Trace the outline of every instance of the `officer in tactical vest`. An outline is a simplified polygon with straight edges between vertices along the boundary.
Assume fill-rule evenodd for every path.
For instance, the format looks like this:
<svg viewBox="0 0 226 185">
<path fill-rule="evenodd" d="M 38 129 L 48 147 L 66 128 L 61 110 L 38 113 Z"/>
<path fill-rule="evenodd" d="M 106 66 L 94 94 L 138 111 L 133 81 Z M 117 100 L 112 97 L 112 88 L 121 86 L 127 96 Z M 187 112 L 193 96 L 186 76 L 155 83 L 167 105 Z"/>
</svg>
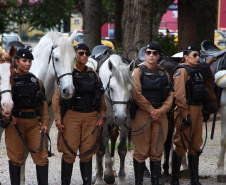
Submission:
<svg viewBox="0 0 226 185">
<path fill-rule="evenodd" d="M 174 95 L 176 106 L 174 112 L 174 116 L 175 122 L 176 132 L 174 136 L 173 141 L 175 145 L 175 150 L 173 151 L 172 168 L 172 178 L 171 185 L 179 185 L 179 176 L 182 157 L 185 153 L 186 150 L 188 150 L 189 165 L 191 172 L 191 185 L 201 185 L 198 178 L 199 152 L 203 141 L 202 136 L 203 125 L 202 106 L 205 99 L 208 98 L 208 89 L 206 89 L 202 76 L 198 69 L 199 55 L 199 49 L 195 46 L 188 46 L 183 50 L 184 62 L 177 66 L 173 73 L 173 82 L 175 91 Z"/>
<path fill-rule="evenodd" d="M 56 126 L 59 130 L 58 135 L 58 151 L 63 153 L 61 167 L 61 184 L 68 185 L 70 184 L 73 167 L 73 163 L 75 162 L 76 154 L 77 150 L 79 150 L 80 165 L 80 169 L 84 185 L 90 185 L 92 176 L 92 156 L 98 151 L 98 145 L 99 128 L 104 126 L 106 118 L 106 108 L 101 81 L 93 70 L 86 66 L 90 52 L 88 46 L 82 43 L 75 46 L 76 58 L 77 60 L 72 74 L 73 78 L 73 83 L 75 87 L 75 92 L 72 98 L 68 100 L 60 99 L 59 89 L 57 86 L 53 99 L 53 108 L 56 122 Z"/>
<path fill-rule="evenodd" d="M 10 174 L 11 184 L 16 185 L 20 185 L 20 170 L 24 160 L 25 150 L 24 144 L 19 136 L 17 128 L 23 133 L 23 137 L 28 147 L 36 150 L 36 149 L 40 148 L 40 151 L 36 153 L 30 153 L 33 160 L 36 166 L 38 185 L 48 185 L 48 153 L 44 140 L 42 146 L 40 146 L 41 135 L 40 131 L 44 130 L 45 134 L 47 132 L 49 123 L 48 108 L 44 87 L 42 83 L 36 76 L 29 72 L 30 68 L 32 64 L 33 56 L 31 52 L 27 49 L 19 49 L 16 53 L 15 57 L 15 61 L 18 67 L 14 76 L 14 81 L 12 91 L 12 97 L 14 102 L 13 115 L 13 119 L 11 123 L 7 126 L 5 134 L 5 138 L 7 154 L 9 159 L 9 170 Z"/>
<path fill-rule="evenodd" d="M 138 130 L 142 127 L 149 122 L 148 126 L 144 128 L 144 133 L 137 135 L 132 136 L 132 141 L 135 146 L 133 157 L 134 170 L 135 176 L 135 185 L 142 185 L 143 179 L 143 174 L 145 162 L 146 158 L 150 158 L 151 180 L 152 185 L 158 185 L 161 174 L 161 159 L 163 151 L 163 146 L 167 136 L 168 122 L 166 113 L 170 110 L 173 100 L 173 93 L 170 89 L 169 84 L 169 77 L 165 70 L 161 68 L 157 65 L 157 62 L 160 57 L 161 51 L 160 47 L 155 43 L 151 43 L 146 47 L 145 54 L 146 61 L 134 70 L 133 77 L 134 82 L 136 88 L 132 90 L 132 95 L 133 99 L 139 108 L 136 112 L 135 117 L 132 123 L 132 131 Z"/>
</svg>

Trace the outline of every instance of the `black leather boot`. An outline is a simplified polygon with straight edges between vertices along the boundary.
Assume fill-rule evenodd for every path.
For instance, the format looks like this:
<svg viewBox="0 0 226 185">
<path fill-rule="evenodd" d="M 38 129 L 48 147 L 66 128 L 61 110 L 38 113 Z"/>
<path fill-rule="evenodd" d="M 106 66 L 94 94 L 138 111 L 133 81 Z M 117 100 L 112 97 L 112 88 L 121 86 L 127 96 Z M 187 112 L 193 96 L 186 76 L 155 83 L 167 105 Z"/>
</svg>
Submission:
<svg viewBox="0 0 226 185">
<path fill-rule="evenodd" d="M 201 183 L 199 181 L 199 173 L 198 169 L 199 165 L 199 156 L 197 155 L 188 155 L 189 161 L 188 159 L 189 163 L 191 176 L 191 180 L 190 184 L 193 185 L 201 185 Z"/>
<path fill-rule="evenodd" d="M 83 181 L 83 185 L 91 185 L 92 173 L 92 158 L 90 161 L 86 162 L 80 162 L 80 169 Z"/>
<path fill-rule="evenodd" d="M 172 179 L 170 183 L 172 185 L 179 185 L 179 181 L 180 169 L 182 158 L 183 157 L 178 156 L 175 151 L 173 151 L 172 162 Z"/>
<path fill-rule="evenodd" d="M 144 170 L 145 162 L 140 163 L 135 159 L 133 158 L 134 171 L 135 177 L 135 185 L 142 185 L 143 183 L 143 174 Z"/>
<path fill-rule="evenodd" d="M 21 167 L 19 166 L 13 165 L 11 161 L 9 159 L 9 171 L 10 175 L 11 185 L 20 185 L 20 175 Z"/>
<path fill-rule="evenodd" d="M 152 185 L 159 185 L 159 181 L 161 177 L 161 161 L 150 161 L 151 175 L 151 181 Z"/>
<path fill-rule="evenodd" d="M 63 159 L 62 157 L 61 168 L 61 184 L 64 185 L 70 185 L 72 172 L 73 168 L 73 163 L 68 163 L 63 160 Z"/>
<path fill-rule="evenodd" d="M 48 164 L 47 164 L 43 166 L 40 166 L 36 165 L 36 169 L 37 177 L 38 185 L 48 185 Z"/>
</svg>

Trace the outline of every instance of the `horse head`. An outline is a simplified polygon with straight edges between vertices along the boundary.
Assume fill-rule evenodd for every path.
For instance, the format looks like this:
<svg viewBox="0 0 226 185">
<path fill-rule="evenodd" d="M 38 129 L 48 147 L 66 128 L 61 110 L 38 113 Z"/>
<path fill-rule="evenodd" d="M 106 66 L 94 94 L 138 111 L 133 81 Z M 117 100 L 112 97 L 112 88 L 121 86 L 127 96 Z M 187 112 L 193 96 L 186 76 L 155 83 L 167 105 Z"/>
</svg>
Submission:
<svg viewBox="0 0 226 185">
<path fill-rule="evenodd" d="M 42 38 L 34 49 L 33 56 L 34 54 L 34 61 L 30 71 L 34 73 L 35 75 L 43 81 L 46 90 L 47 98 L 51 100 L 53 93 L 55 89 L 55 83 L 56 81 L 60 89 L 60 94 L 62 98 L 71 98 L 74 92 L 74 87 L 72 78 L 72 74 L 75 58 L 76 55 L 72 44 L 76 35 L 77 31 L 76 29 L 72 35 L 68 38 L 57 32 L 52 32 L 52 31 L 48 33 Z"/>
<path fill-rule="evenodd" d="M 108 103 L 109 103 L 112 109 L 113 113 L 114 123 L 119 124 L 125 122 L 127 113 L 127 106 L 129 102 L 129 100 L 131 96 L 130 92 L 132 88 L 134 85 L 131 75 L 135 65 L 135 61 L 132 61 L 129 65 L 124 63 L 119 55 L 114 54 L 110 56 L 110 57 L 102 66 L 100 69 L 99 74 L 104 86 L 105 90 L 105 98 Z"/>
<path fill-rule="evenodd" d="M 204 83 L 207 88 L 209 91 L 209 99 L 204 103 L 203 110 L 210 114 L 213 113 L 215 113 L 218 109 L 218 104 L 215 92 L 214 84 L 215 80 L 213 75 L 209 66 L 206 62 L 200 62 L 199 65 L 199 69 L 202 75 L 203 75 Z"/>
<path fill-rule="evenodd" d="M 15 72 L 15 70 L 12 64 L 12 60 L 14 55 L 16 51 L 14 47 L 15 46 L 11 46 L 9 53 L 3 52 L 5 51 L 0 51 L 0 86 L 1 104 L 1 113 L 5 116 L 9 117 L 11 114 L 12 109 L 14 104 L 12 100 L 12 90 L 13 79 Z"/>
</svg>

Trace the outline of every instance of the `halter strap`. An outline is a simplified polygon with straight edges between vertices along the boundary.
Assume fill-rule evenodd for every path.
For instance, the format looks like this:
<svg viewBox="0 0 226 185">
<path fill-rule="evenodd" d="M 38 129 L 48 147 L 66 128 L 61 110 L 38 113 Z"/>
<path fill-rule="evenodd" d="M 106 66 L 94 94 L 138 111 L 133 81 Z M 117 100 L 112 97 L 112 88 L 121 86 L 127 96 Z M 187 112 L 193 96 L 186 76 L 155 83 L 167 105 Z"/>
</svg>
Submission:
<svg viewBox="0 0 226 185">
<path fill-rule="evenodd" d="M 1 95 L 8 92 L 11 93 L 12 93 L 12 90 L 4 90 L 0 92 L 0 96 Z"/>
<path fill-rule="evenodd" d="M 63 77 L 67 75 L 72 75 L 72 73 L 67 73 L 63 74 L 58 77 L 57 74 L 55 67 L 55 61 L 53 55 L 53 50 L 59 46 L 57 45 L 53 45 L 51 48 L 51 52 L 50 52 L 48 64 L 49 64 L 52 57 L 54 72 L 55 70 L 55 75 L 57 78 L 57 83 L 59 86 L 59 80 Z"/>
</svg>

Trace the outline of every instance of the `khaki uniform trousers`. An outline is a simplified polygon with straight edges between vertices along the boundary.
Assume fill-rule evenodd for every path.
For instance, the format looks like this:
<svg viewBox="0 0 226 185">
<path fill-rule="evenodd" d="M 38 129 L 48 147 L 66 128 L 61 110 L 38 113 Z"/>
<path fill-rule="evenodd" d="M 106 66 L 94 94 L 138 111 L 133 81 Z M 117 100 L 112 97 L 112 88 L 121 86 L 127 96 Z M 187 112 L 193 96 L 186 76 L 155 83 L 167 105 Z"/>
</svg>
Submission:
<svg viewBox="0 0 226 185">
<path fill-rule="evenodd" d="M 63 135 L 68 144 L 75 153 L 76 153 L 79 148 L 79 153 L 81 154 L 93 148 L 95 145 L 98 139 L 99 133 L 99 128 L 95 131 L 94 135 L 91 135 L 91 133 L 94 129 L 98 120 L 98 112 L 96 111 L 88 113 L 83 113 L 70 110 L 69 109 L 63 120 L 63 124 L 64 126 L 63 131 Z M 57 145 L 58 151 L 63 153 L 63 160 L 67 162 L 68 163 L 74 163 L 75 161 L 76 156 L 71 153 L 67 148 L 62 138 L 62 136 L 60 132 L 58 132 L 58 140 Z M 80 157 L 80 161 L 83 162 L 87 162 L 91 160 L 93 155 L 98 151 L 98 146 L 91 154 Z"/>
<path fill-rule="evenodd" d="M 151 161 L 161 161 L 163 150 L 164 143 L 166 139 L 168 127 L 167 115 L 165 114 L 161 116 L 160 123 L 159 123 L 152 121 L 150 125 L 142 130 L 138 132 L 132 132 L 132 137 L 132 141 L 135 146 L 133 157 L 140 163 L 143 162 L 149 157 Z M 134 131 L 139 129 L 143 126 L 151 119 L 149 113 L 141 109 L 138 109 L 134 120 L 132 123 L 132 130 Z M 141 132 L 144 131 L 144 133 L 137 136 L 133 136 Z"/>
<path fill-rule="evenodd" d="M 183 145 L 183 143 L 184 141 L 184 144 L 190 155 L 197 155 L 197 154 L 193 149 L 193 148 L 197 151 L 199 151 L 203 141 L 202 135 L 203 125 L 202 106 L 197 106 L 191 105 L 190 104 L 189 109 L 191 120 L 191 127 L 185 126 L 182 127 L 183 131 L 190 142 L 190 144 L 189 144 L 181 131 L 182 117 L 180 113 L 177 108 L 176 106 L 175 110 L 175 114 L 174 112 L 175 120 L 176 132 L 173 139 L 173 143 L 176 145 L 175 148 L 175 152 L 176 152 L 178 156 L 183 156 L 185 153 L 185 149 Z M 181 134 L 182 136 L 183 142 L 182 142 L 181 138 Z M 190 134 L 190 138 L 189 136 Z M 191 146 L 192 144 L 192 148 Z"/>
<path fill-rule="evenodd" d="M 5 140 L 7 153 L 8 157 L 13 164 L 13 165 L 22 166 L 24 163 L 25 147 L 20 137 L 19 136 L 18 131 L 10 124 L 9 124 L 5 132 Z M 40 131 L 41 127 L 38 118 L 26 119 L 17 117 L 17 124 L 23 134 L 23 137 L 25 141 L 29 148 L 33 150 L 37 150 L 40 144 L 41 139 L 41 135 Z M 43 140 L 43 145 L 42 150 L 38 153 L 30 153 L 34 163 L 39 166 L 43 166 L 47 164 L 48 162 L 48 153 L 47 149 L 45 145 L 45 140 Z"/>
</svg>

